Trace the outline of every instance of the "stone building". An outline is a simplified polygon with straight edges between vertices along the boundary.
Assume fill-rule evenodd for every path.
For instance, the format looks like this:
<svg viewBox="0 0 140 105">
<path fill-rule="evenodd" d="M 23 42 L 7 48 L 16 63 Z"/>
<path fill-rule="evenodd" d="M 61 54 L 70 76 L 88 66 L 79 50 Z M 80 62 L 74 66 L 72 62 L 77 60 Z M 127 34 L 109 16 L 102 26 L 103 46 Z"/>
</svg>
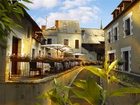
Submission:
<svg viewBox="0 0 140 105">
<path fill-rule="evenodd" d="M 86 58 L 92 61 L 103 61 L 104 57 L 104 47 L 105 49 L 104 44 L 104 31 L 102 29 L 88 28 L 83 28 L 81 29 L 82 41 L 82 53 L 86 55 Z"/>
<path fill-rule="evenodd" d="M 44 31 L 43 30 L 43 34 L 46 39 L 46 44 L 60 44 L 65 45 L 70 47 L 71 49 L 70 53 L 76 56 L 76 57 L 81 56 L 82 56 L 83 59 L 93 61 L 102 60 L 104 55 L 104 34 L 103 30 L 99 29 L 89 28 L 80 28 L 79 23 L 78 21 L 72 20 L 56 20 L 55 22 L 55 26 L 51 28 L 49 28 Z M 51 51 L 52 55 L 55 56 L 55 51 Z M 50 51 L 49 49 L 48 51 Z"/>
<path fill-rule="evenodd" d="M 46 31 L 43 31 L 43 34 L 46 39 L 46 44 L 59 44 L 63 45 L 68 46 L 73 50 L 68 53 L 81 53 L 81 44 L 82 42 L 81 37 L 81 33 L 80 29 L 79 22 L 75 20 L 56 20 L 55 22 L 55 26 L 51 28 L 46 29 Z M 52 51 L 51 53 L 53 53 L 52 55 L 55 56 L 55 55 Z"/>
<path fill-rule="evenodd" d="M 122 67 L 122 71 L 128 72 L 131 73 L 140 73 L 140 69 L 139 71 L 140 65 L 139 47 L 138 46 L 140 45 L 139 36 L 140 31 L 139 28 L 140 28 L 139 15 L 138 15 L 140 12 L 138 11 L 140 2 L 139 0 L 123 0 L 118 6 L 112 13 L 113 17 L 113 20 L 104 28 L 105 32 L 106 51 L 106 56 L 108 56 L 111 61 L 115 59 L 121 59 L 125 62 L 124 63 Z"/>
<path fill-rule="evenodd" d="M 113 17 L 113 20 L 104 28 L 105 34 L 105 55 L 106 59 L 109 59 L 111 63 L 114 59 L 118 59 L 120 61 L 119 65 L 120 64 L 116 72 L 118 73 L 121 78 L 121 79 L 125 80 L 125 82 L 133 84 L 139 84 L 140 82 L 140 75 L 139 77 L 140 72 L 139 67 L 140 69 L 140 58 L 139 54 L 140 50 L 139 48 L 140 44 L 139 38 L 140 40 L 139 32 L 140 34 L 140 20 L 139 22 L 140 15 L 139 17 L 140 11 L 139 12 L 140 6 L 140 1 L 138 0 L 122 0 L 120 4 L 117 7 L 112 13 Z M 140 98 L 138 94 L 131 94 L 127 96 L 122 98 L 116 97 L 109 100 L 107 105 L 134 105 L 139 103 Z M 116 89 L 119 87 L 121 87 L 124 85 L 112 85 L 108 87 L 109 90 Z"/>
<path fill-rule="evenodd" d="M 27 62 L 22 63 L 21 61 L 18 62 L 14 60 L 19 59 L 30 59 L 30 58 L 38 56 L 41 51 L 41 49 L 40 45 L 43 44 L 43 39 L 44 39 L 41 33 L 40 34 L 41 30 L 39 27 L 35 22 L 28 14 L 25 10 L 24 12 L 25 12 L 24 18 L 23 16 L 21 20 L 19 23 L 22 27 L 22 28 L 15 27 L 8 37 L 5 40 L 5 48 L 1 54 L 0 55 L 6 55 L 4 56 L 0 56 L 4 59 L 0 58 L 1 59 L 3 63 L 2 64 L 4 63 L 3 68 L 0 69 L 0 81 L 3 82 L 8 81 L 8 79 L 12 76 L 28 76 L 29 74 L 29 62 L 25 63 Z"/>
</svg>

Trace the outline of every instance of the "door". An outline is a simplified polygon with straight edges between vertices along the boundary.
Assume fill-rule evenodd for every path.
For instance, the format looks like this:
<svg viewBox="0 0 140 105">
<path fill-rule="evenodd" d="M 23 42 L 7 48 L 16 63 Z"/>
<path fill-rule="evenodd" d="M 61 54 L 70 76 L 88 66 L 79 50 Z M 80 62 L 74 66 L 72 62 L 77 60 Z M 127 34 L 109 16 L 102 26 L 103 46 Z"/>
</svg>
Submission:
<svg viewBox="0 0 140 105">
<path fill-rule="evenodd" d="M 19 46 L 18 45 L 19 39 L 15 37 L 13 37 L 12 40 L 12 55 L 18 56 L 16 55 L 18 55 L 18 48 Z M 18 74 L 18 68 L 17 61 L 12 61 L 12 75 Z"/>
<path fill-rule="evenodd" d="M 112 63 L 115 59 L 115 54 L 114 53 L 110 53 L 109 56 L 110 63 Z"/>
<path fill-rule="evenodd" d="M 129 52 L 128 51 L 124 51 L 123 54 L 124 63 L 123 67 L 124 71 L 129 71 Z"/>
</svg>

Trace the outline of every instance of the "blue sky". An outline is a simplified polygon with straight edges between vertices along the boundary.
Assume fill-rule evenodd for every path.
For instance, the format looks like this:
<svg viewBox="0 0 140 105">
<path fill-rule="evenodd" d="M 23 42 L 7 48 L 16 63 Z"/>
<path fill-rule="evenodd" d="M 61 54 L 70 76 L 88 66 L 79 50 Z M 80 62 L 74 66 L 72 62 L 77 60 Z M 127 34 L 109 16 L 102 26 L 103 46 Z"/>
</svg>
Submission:
<svg viewBox="0 0 140 105">
<path fill-rule="evenodd" d="M 47 25 L 47 27 L 51 27 L 55 25 L 54 24 L 55 20 L 69 20 L 73 19 L 74 20 L 78 20 L 82 28 L 98 28 L 100 27 L 101 19 L 102 21 L 103 27 L 107 25 L 112 19 L 111 12 L 112 14 L 112 12 L 122 0 L 32 0 L 33 4 L 27 4 L 30 10 L 28 12 L 39 25 L 39 26 L 48 24 Z"/>
</svg>

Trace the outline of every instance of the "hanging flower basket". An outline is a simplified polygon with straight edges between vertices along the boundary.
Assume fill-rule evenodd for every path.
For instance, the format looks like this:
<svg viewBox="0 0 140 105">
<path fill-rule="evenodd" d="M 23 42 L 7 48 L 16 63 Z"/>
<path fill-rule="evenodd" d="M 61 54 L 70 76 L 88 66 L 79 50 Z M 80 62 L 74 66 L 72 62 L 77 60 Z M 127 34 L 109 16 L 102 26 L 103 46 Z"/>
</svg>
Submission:
<svg viewBox="0 0 140 105">
<path fill-rule="evenodd" d="M 30 61 L 30 57 L 28 56 L 21 56 L 15 55 L 11 55 L 10 58 L 11 61 L 22 62 L 29 62 Z"/>
</svg>

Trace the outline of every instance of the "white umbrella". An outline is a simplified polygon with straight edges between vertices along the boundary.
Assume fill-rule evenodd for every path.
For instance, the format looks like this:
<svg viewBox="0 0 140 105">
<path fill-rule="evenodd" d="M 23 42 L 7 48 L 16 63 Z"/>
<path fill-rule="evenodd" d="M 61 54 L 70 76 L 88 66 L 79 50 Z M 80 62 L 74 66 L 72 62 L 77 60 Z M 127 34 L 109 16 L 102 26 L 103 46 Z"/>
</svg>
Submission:
<svg viewBox="0 0 140 105">
<path fill-rule="evenodd" d="M 58 50 L 62 52 L 71 52 L 72 50 L 72 48 L 68 46 L 61 44 L 48 44 L 44 45 L 41 45 L 41 47 L 45 47 L 50 49 L 54 49 L 57 50 L 57 56 L 58 54 Z"/>
<path fill-rule="evenodd" d="M 79 53 L 75 53 L 72 55 L 77 55 L 81 56 L 85 54 Z"/>
<path fill-rule="evenodd" d="M 44 45 L 41 45 L 41 47 L 51 48 L 55 48 L 54 49 L 66 52 L 72 49 L 71 47 L 61 44 L 48 44 Z"/>
<path fill-rule="evenodd" d="M 52 48 L 56 49 L 60 49 L 64 47 L 65 47 L 65 45 L 59 44 L 48 44 L 44 45 L 41 45 L 41 47 Z"/>
</svg>

